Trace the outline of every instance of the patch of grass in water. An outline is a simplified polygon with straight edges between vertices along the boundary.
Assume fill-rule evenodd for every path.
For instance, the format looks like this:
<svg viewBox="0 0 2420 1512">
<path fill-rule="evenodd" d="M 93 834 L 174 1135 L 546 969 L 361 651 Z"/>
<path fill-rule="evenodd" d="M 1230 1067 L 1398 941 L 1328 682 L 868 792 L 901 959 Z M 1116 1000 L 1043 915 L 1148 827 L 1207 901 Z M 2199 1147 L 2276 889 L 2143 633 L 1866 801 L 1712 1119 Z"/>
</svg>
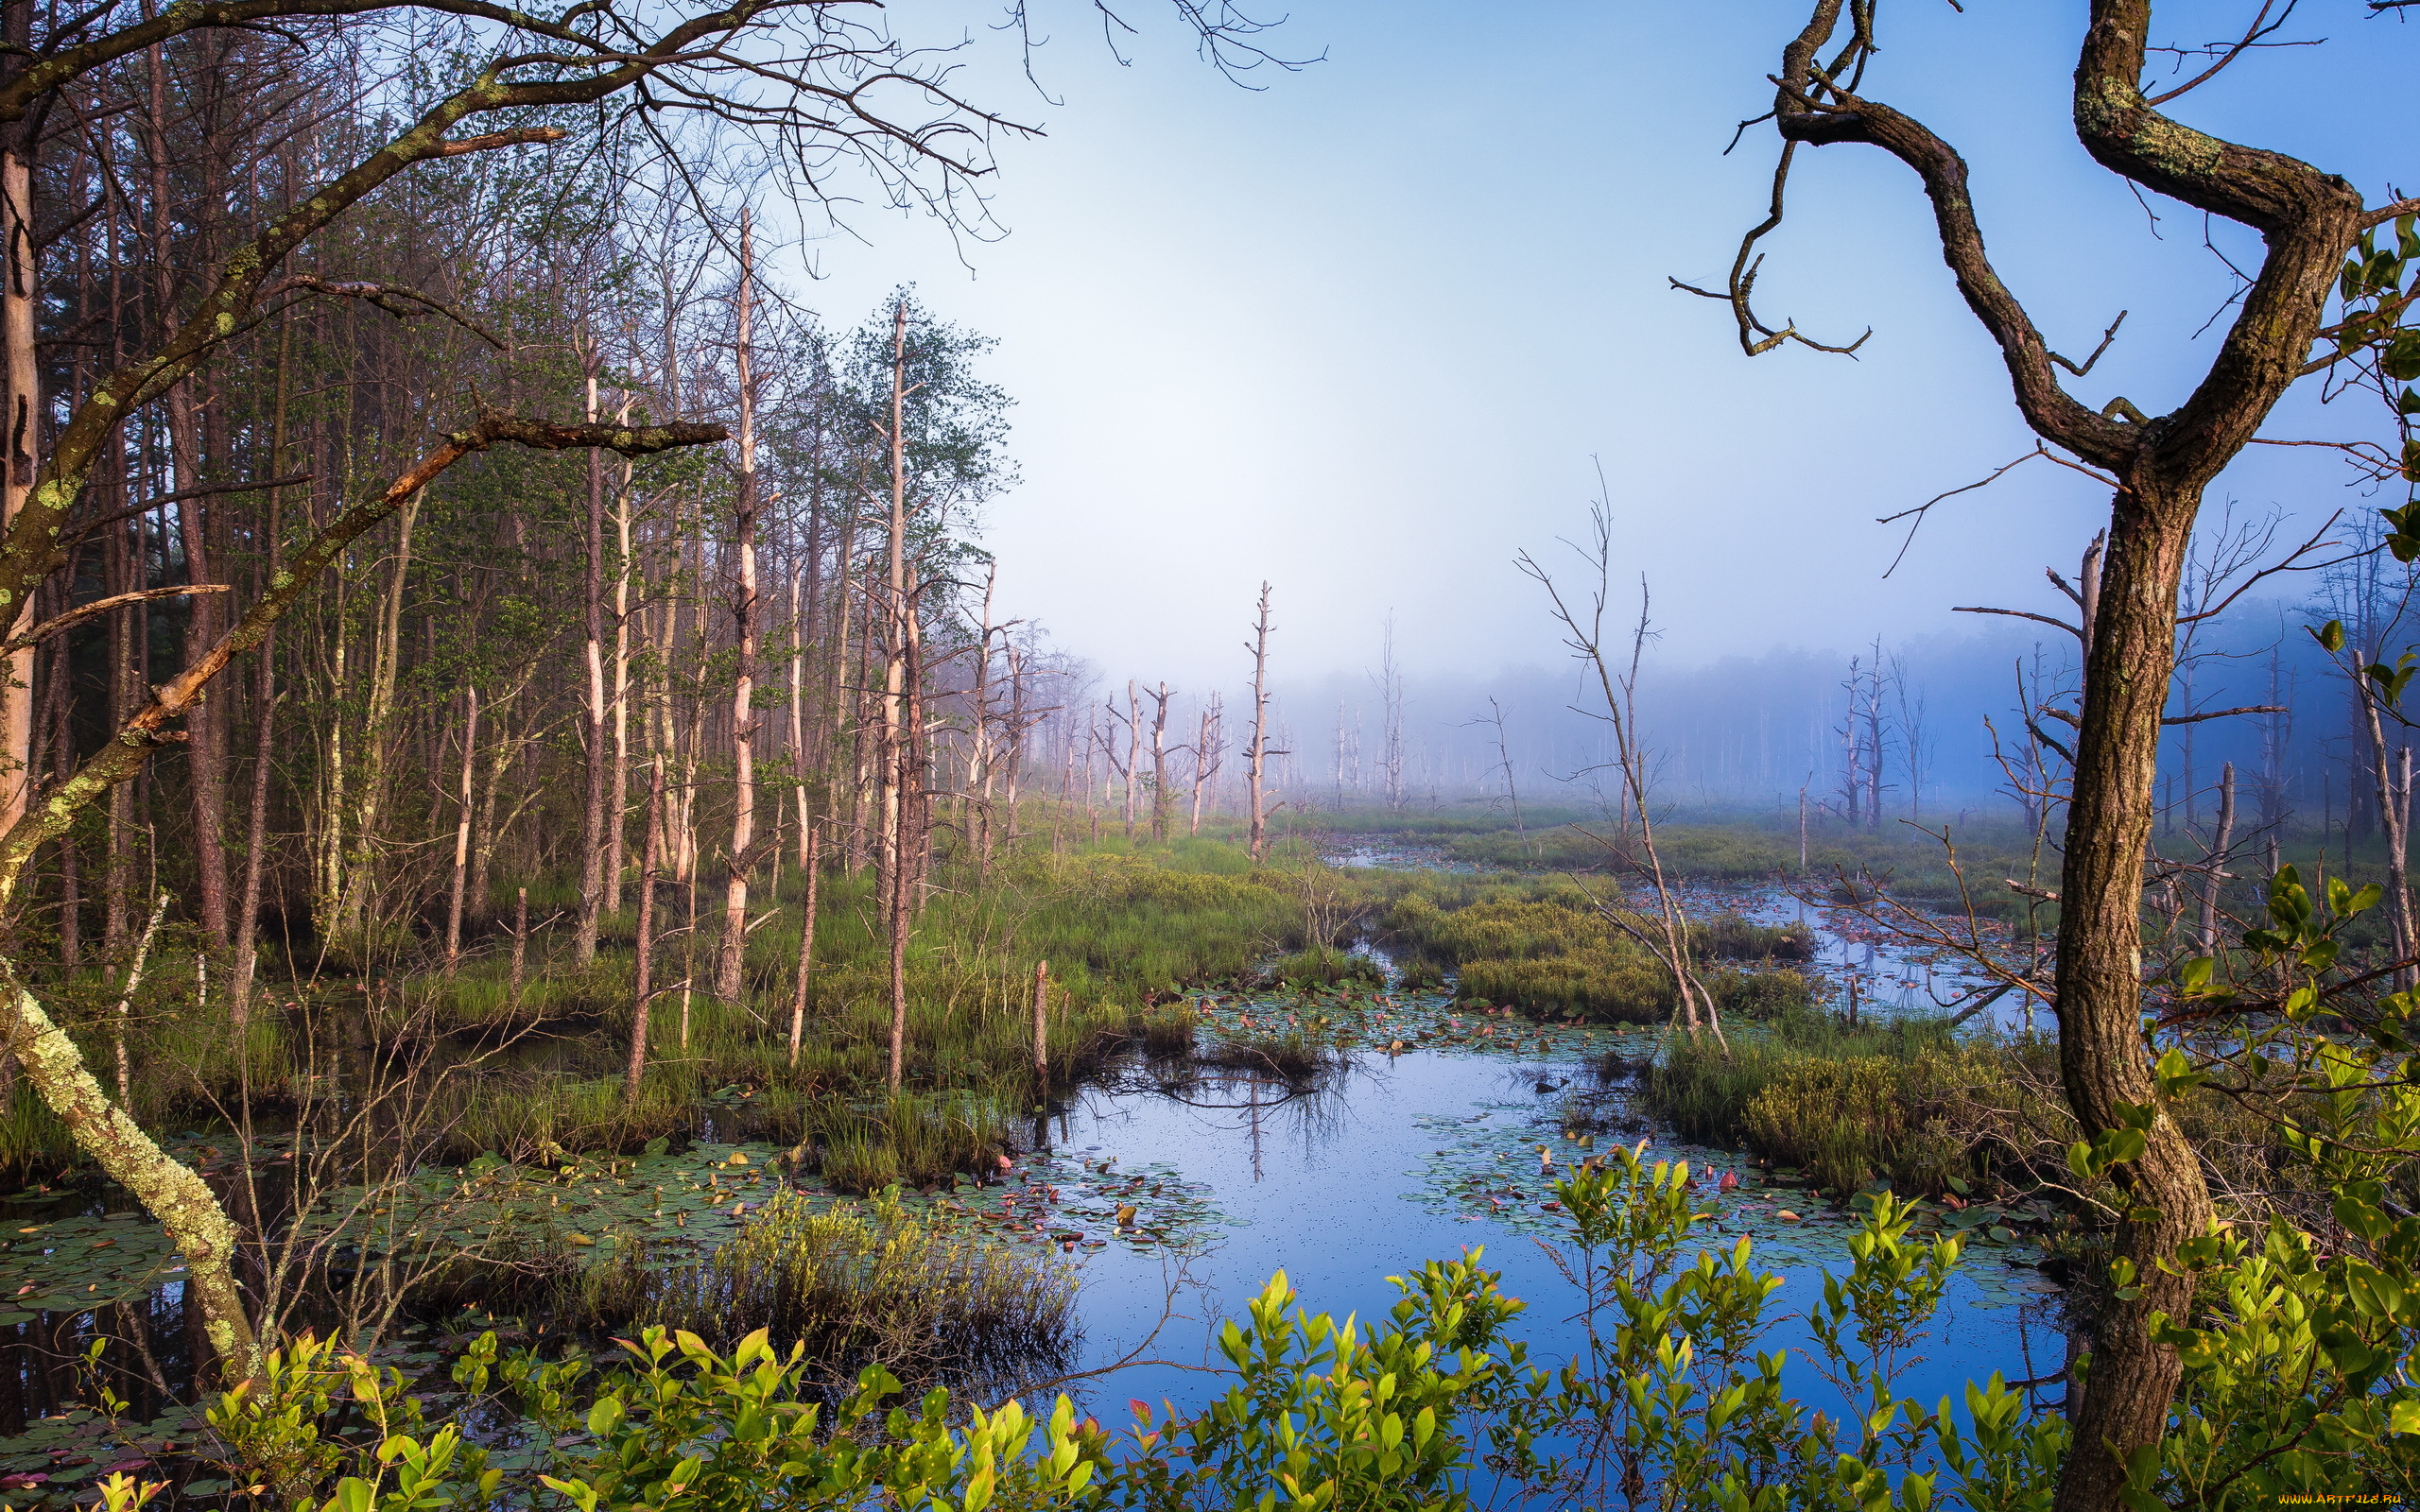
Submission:
<svg viewBox="0 0 2420 1512">
<path fill-rule="evenodd" d="M 782 1346 L 801 1341 L 828 1383 L 847 1382 L 868 1364 L 881 1364 L 911 1387 L 944 1379 L 1007 1380 L 1027 1366 L 1062 1367 L 1073 1355 L 1079 1333 L 1073 1308 L 1077 1282 L 1068 1267 L 910 1214 L 888 1194 L 867 1204 L 843 1204 L 818 1213 L 806 1197 L 783 1192 L 733 1238 L 706 1255 L 672 1260 L 634 1246 L 587 1273 L 579 1285 L 578 1309 L 591 1326 L 617 1329 L 653 1324 L 687 1330 L 725 1346 L 762 1327 Z"/>
</svg>

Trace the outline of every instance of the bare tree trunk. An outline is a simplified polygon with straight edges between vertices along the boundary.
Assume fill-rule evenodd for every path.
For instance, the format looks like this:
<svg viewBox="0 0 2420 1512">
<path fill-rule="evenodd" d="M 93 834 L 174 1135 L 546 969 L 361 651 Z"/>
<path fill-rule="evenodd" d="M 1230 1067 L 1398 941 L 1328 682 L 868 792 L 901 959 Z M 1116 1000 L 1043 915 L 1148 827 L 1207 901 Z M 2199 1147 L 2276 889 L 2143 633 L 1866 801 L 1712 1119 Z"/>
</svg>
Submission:
<svg viewBox="0 0 2420 1512">
<path fill-rule="evenodd" d="M 633 464 L 624 457 L 614 508 L 617 550 L 614 595 L 614 640 L 612 701 L 614 752 L 607 814 L 605 875 L 607 913 L 618 914 L 622 906 L 623 869 L 628 848 L 626 817 L 629 801 L 631 684 L 631 654 L 630 596 L 632 568 L 631 490 Z M 617 423 L 628 424 L 632 396 L 625 389 L 617 412 Z"/>
<path fill-rule="evenodd" d="M 257 970 L 257 940 L 263 885 L 268 861 L 267 826 L 274 746 L 274 715 L 278 698 L 276 679 L 277 628 L 272 626 L 263 638 L 259 652 L 254 697 L 253 746 L 245 842 L 245 861 L 239 900 L 233 925 L 230 1014 L 239 1028 L 247 1022 Z M 288 407 L 291 395 L 291 321 L 280 324 L 268 472 L 281 476 L 287 446 Z M 283 489 L 270 489 L 267 499 L 265 579 L 273 582 L 283 566 Z"/>
<path fill-rule="evenodd" d="M 973 727 L 968 749 L 967 799 L 973 803 L 972 815 L 962 815 L 971 829 L 978 885 L 988 879 L 993 847 L 992 812 L 994 722 L 992 714 L 992 642 L 994 631 L 991 616 L 997 564 L 987 566 L 977 642 L 975 647 L 975 674 L 969 699 Z"/>
<path fill-rule="evenodd" d="M 1259 596 L 1253 650 L 1254 662 L 1253 735 L 1248 751 L 1247 775 L 1250 805 L 1249 853 L 1254 861 L 1265 859 L 1267 852 L 1266 818 L 1263 785 L 1267 752 L 1267 717 L 1270 696 L 1267 688 L 1267 643 L 1271 627 L 1269 620 L 1270 587 L 1264 581 Z"/>
<path fill-rule="evenodd" d="M 789 741 L 795 785 L 793 790 L 798 828 L 799 864 L 803 870 L 812 868 L 812 822 L 809 802 L 810 760 L 806 745 L 804 689 L 805 629 L 802 617 L 802 571 L 794 567 L 790 582 L 790 617 L 792 639 L 789 698 Z"/>
<path fill-rule="evenodd" d="M 33 195 L 34 122 L 9 123 L 0 133 L 0 379 L 5 382 L 7 440 L 0 467 L 0 532 L 9 528 L 26 505 L 35 481 L 43 410 L 37 345 L 38 258 Z M 0 833 L 22 818 L 28 804 L 34 737 L 32 685 L 35 653 L 28 647 L 0 659 Z M 33 7 L 28 0 L 10 0 L 5 10 L 5 28 L 13 46 L 25 47 L 29 41 Z M 5 623 L 11 636 L 27 627 L 33 605 L 29 593 Z"/>
<path fill-rule="evenodd" d="M 1046 1105 L 1049 1091 L 1049 1077 L 1047 1049 L 1047 1014 L 1049 983 L 1047 959 L 1036 961 L 1031 1005 L 1033 1066 L 1037 1104 Z"/>
<path fill-rule="evenodd" d="M 1012 644 L 1006 649 L 1011 684 L 1011 712 L 1006 736 L 1005 765 L 1006 802 L 1004 826 L 999 842 L 1011 848 L 1019 837 L 1017 829 L 1022 770 L 1025 760 L 1025 742 L 1028 731 L 1026 670 L 1021 652 Z"/>
<path fill-rule="evenodd" d="M 882 697 L 881 892 L 888 924 L 890 1021 L 887 1082 L 894 1094 L 903 1085 L 908 1006 L 905 960 L 908 920 L 907 874 L 910 866 L 904 825 L 908 739 L 904 725 L 908 626 L 916 610 L 909 599 L 906 548 L 908 478 L 904 414 L 907 318 L 904 299 L 894 305 L 893 356 L 889 411 L 888 600 L 885 671 Z"/>
<path fill-rule="evenodd" d="M 733 607 L 737 662 L 732 708 L 735 775 L 735 808 L 721 944 L 716 975 L 715 993 L 728 1003 L 743 998 L 750 883 L 755 826 L 754 730 L 753 693 L 757 646 L 756 610 L 758 594 L 756 539 L 758 507 L 752 337 L 752 229 L 747 210 L 742 209 L 739 244 L 740 274 L 737 296 L 737 344 L 739 481 L 735 507 L 734 549 L 737 558 L 737 593 Z"/>
<path fill-rule="evenodd" d="M 805 850 L 802 866 L 805 882 L 801 940 L 788 1035 L 788 1062 L 794 1068 L 801 1053 L 804 1017 L 808 1002 L 818 911 L 820 878 L 820 828 L 810 816 L 802 820 L 805 836 Z"/>
<path fill-rule="evenodd" d="M 459 779 L 459 808 L 450 882 L 445 943 L 446 971 L 451 973 L 459 959 L 465 894 L 472 844 L 475 800 L 475 761 L 478 716 L 477 694 L 475 684 L 465 688 L 466 704 Z"/>
<path fill-rule="evenodd" d="M 1137 818 L 1136 792 L 1139 770 L 1141 741 L 1139 701 L 1135 679 L 1130 679 L 1127 691 L 1127 748 L 1124 765 L 1123 816 L 1125 839 L 1131 845 L 1135 837 Z"/>
<path fill-rule="evenodd" d="M 526 975 L 527 949 L 529 932 L 528 920 L 527 889 L 526 885 L 517 888 L 509 979 L 509 994 L 516 1005 L 521 996 Z"/>
<path fill-rule="evenodd" d="M 1152 781 L 1151 808 L 1151 833 L 1154 843 L 1167 843 L 1171 826 L 1173 797 L 1167 779 L 1167 749 L 1166 737 L 1168 705 L 1171 694 L 1163 680 L 1155 690 L 1148 693 L 1155 704 L 1154 721 L 1151 730 Z"/>
<path fill-rule="evenodd" d="M 633 993 L 633 1014 L 625 1081 L 625 1106 L 635 1106 L 640 1094 L 648 1047 L 648 1030 L 652 994 L 651 966 L 654 943 L 655 891 L 664 827 L 661 823 L 665 783 L 665 761 L 660 751 L 650 763 L 647 822 L 644 831 L 638 886 Z"/>
<path fill-rule="evenodd" d="M 574 949 L 574 964 L 583 968 L 594 962 L 598 941 L 602 905 L 606 817 L 612 753 L 607 737 L 607 705 L 603 626 L 604 485 L 602 454 L 591 449 L 586 457 L 582 599 L 586 688 L 584 713 L 585 779 L 580 829 L 579 897 Z M 603 354 L 592 334 L 582 353 L 585 380 L 584 419 L 593 423 L 598 419 L 598 373 Z"/>
<path fill-rule="evenodd" d="M 2093 626 L 2062 880 L 2055 972 L 2062 1067 L 2069 1099 L 2086 1134 L 2122 1127 L 2128 1108 L 2161 1108 L 2143 1054 L 2140 1022 L 2140 924 L 2144 859 L 2154 814 L 2153 782 L 2173 645 L 2177 589 L 2198 497 L 2139 497 L 2131 490 L 2118 493 Z M 2158 1110 L 2140 1160 L 2113 1169 L 2130 1207 L 2119 1226 L 2114 1253 L 2134 1266 L 2140 1285 L 2105 1305 L 2083 1401 L 2071 1412 L 2077 1447 L 2062 1480 L 2059 1506 L 2066 1512 L 2115 1507 L 2124 1468 L 2094 1446 L 2154 1443 L 2162 1434 L 2182 1367 L 2172 1348 L 2152 1342 L 2149 1314 L 2187 1315 L 2192 1301 L 2192 1275 L 2169 1276 L 2159 1263 L 2208 1227 L 2212 1211 L 2198 1156 L 2168 1113 Z"/>
<path fill-rule="evenodd" d="M 2222 766 L 2219 813 L 2210 852 L 2204 868 L 2199 934 L 2202 951 L 2211 953 L 2218 949 L 2220 907 L 2236 814 L 2235 768 L 2231 761 Z"/>
</svg>

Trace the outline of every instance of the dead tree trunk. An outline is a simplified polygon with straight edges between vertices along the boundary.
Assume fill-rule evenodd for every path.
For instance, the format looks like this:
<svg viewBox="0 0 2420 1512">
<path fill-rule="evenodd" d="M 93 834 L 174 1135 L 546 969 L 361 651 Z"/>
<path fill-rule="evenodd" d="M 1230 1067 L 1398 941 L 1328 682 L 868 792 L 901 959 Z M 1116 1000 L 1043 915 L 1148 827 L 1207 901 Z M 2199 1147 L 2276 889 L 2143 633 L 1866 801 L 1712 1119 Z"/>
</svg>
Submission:
<svg viewBox="0 0 2420 1512">
<path fill-rule="evenodd" d="M 595 960 L 602 910 L 606 817 L 612 753 L 607 737 L 607 691 L 603 627 L 604 487 L 602 455 L 592 449 L 586 457 L 582 605 L 586 683 L 584 789 L 580 827 L 579 896 L 574 951 L 575 965 L 585 967 Z M 603 355 L 592 336 L 585 352 L 585 421 L 595 424 L 598 415 L 598 373 Z"/>
<path fill-rule="evenodd" d="M 2235 768 L 2231 762 L 2222 766 L 2219 813 L 2208 857 L 2204 868 L 2199 932 L 2201 950 L 2211 954 L 2218 949 L 2220 911 L 2226 873 L 2227 854 L 2231 846 L 2236 814 Z"/>
<path fill-rule="evenodd" d="M 641 1091 L 649 1041 L 650 1006 L 653 994 L 651 967 L 654 944 L 655 892 L 665 829 L 662 822 L 665 793 L 665 759 L 660 751 L 650 763 L 648 794 L 637 890 L 632 1024 L 626 1068 L 624 1105 L 635 1106 Z"/>
<path fill-rule="evenodd" d="M 1267 644 L 1271 628 L 1270 618 L 1270 585 L 1264 581 L 1260 592 L 1253 649 L 1254 663 L 1253 733 L 1247 755 L 1247 778 L 1249 792 L 1249 854 L 1253 861 L 1265 859 L 1267 852 L 1266 813 L 1264 801 L 1264 777 L 1268 753 L 1267 719 L 1270 697 L 1267 687 Z"/>
<path fill-rule="evenodd" d="M 758 491 L 752 337 L 752 250 L 749 215 L 742 210 L 739 244 L 740 274 L 737 296 L 737 349 L 739 474 L 733 545 L 736 559 L 736 588 L 733 607 L 736 664 L 732 708 L 735 785 L 735 806 L 721 942 L 715 985 L 716 995 L 729 1003 L 742 1000 L 755 812 L 753 688 L 757 649 L 756 610 L 758 595 L 756 543 Z"/>
<path fill-rule="evenodd" d="M 459 810 L 449 889 L 445 947 L 446 969 L 451 973 L 459 958 L 466 883 L 471 853 L 475 798 L 475 760 L 478 715 L 476 688 L 466 688 L 466 712 L 463 729 L 458 798 Z"/>
<path fill-rule="evenodd" d="M 1049 1081 L 1047 1048 L 1048 965 L 1046 959 L 1036 961 L 1031 1003 L 1033 1068 L 1037 1105 L 1047 1107 Z"/>
<path fill-rule="evenodd" d="M 1168 781 L 1167 767 L 1168 750 L 1166 735 L 1170 692 L 1164 680 L 1153 690 L 1147 691 L 1147 696 L 1153 699 L 1155 708 L 1151 735 L 1152 782 L 1150 818 L 1152 839 L 1156 843 L 1167 843 L 1172 821 L 1173 793 Z"/>
<path fill-rule="evenodd" d="M 885 670 L 882 696 L 881 898 L 888 936 L 890 1017 L 887 1084 L 895 1094 L 903 1085 L 908 1011 L 906 963 L 908 913 L 906 773 L 910 744 L 905 728 L 908 623 L 915 610 L 910 599 L 907 554 L 908 485 L 905 414 L 908 319 L 904 299 L 895 304 L 888 434 L 889 465 L 888 579 Z"/>
<path fill-rule="evenodd" d="M 805 850 L 802 865 L 805 883 L 801 939 L 788 1033 L 788 1062 L 795 1068 L 801 1051 L 805 1012 L 808 1004 L 818 915 L 820 874 L 820 828 L 810 816 L 802 819 Z"/>
</svg>

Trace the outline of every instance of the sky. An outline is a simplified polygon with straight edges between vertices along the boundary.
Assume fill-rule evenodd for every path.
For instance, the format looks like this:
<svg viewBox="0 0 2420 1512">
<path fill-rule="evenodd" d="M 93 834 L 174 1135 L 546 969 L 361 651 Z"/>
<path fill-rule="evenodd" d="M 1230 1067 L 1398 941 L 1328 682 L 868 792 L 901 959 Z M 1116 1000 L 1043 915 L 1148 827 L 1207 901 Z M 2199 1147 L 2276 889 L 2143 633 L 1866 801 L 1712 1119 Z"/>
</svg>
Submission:
<svg viewBox="0 0 2420 1512">
<path fill-rule="evenodd" d="M 1120 0 L 1138 30 L 1113 55 L 1083 0 L 1038 0 L 1041 94 L 1023 77 L 996 5 L 919 5 L 899 23 L 925 37 L 967 37 L 966 90 L 1047 134 L 1005 146 L 989 192 L 1004 236 L 977 243 L 925 218 L 867 208 L 784 250 L 795 299 L 847 326 L 908 282 L 937 315 L 998 338 L 985 371 L 1016 400 L 1011 446 L 1023 480 L 988 512 L 1003 602 L 1112 677 L 1237 685 L 1256 587 L 1273 584 L 1281 670 L 1302 679 L 1374 668 L 1386 620 L 1413 676 L 1481 679 L 1561 657 L 1540 593 L 1512 562 L 1582 528 L 1600 466 L 1616 519 L 1616 573 L 1651 583 L 1664 656 L 1677 662 L 1972 636 L 1957 604 L 2056 610 L 2042 567 L 2071 567 L 2107 508 L 2092 481 L 2038 460 L 1935 510 L 1893 573 L 1905 528 L 1875 524 L 2029 450 L 1995 352 L 1956 296 L 1912 175 L 1869 147 L 1805 151 L 1758 293 L 1763 311 L 1836 340 L 1874 332 L 1855 360 L 1797 350 L 1743 357 L 1723 305 L 1671 291 L 1667 276 L 1719 285 L 1742 230 L 1762 214 L 1775 145 L 1767 127 L 1723 155 L 1737 121 L 1770 108 L 1766 76 L 1806 9 L 1764 0 L 1676 5 L 1630 0 L 1298 0 L 1267 45 L 1315 63 L 1231 81 L 1199 60 L 1164 0 Z M 2135 196 L 2083 154 L 2067 120 L 2081 6 L 1998 0 L 1889 4 L 1867 92 L 1926 120 L 1966 155 L 1993 256 L 2057 348 L 2081 358 L 2122 309 L 2120 339 L 2075 391 L 2096 406 L 2119 394 L 2155 414 L 2178 403 L 2218 337 L 2197 334 L 2234 287 L 2193 211 Z M 2380 199 L 2408 139 L 2398 112 L 2420 32 L 2349 0 L 2307 0 L 2282 38 L 2328 43 L 2258 53 L 2172 108 L 2195 126 L 2311 157 Z M 2317 520 L 2367 503 L 2325 452 L 2256 448 L 2209 495 Z M 2269 436 L 2376 435 L 2380 417 L 2355 402 L 2321 409 L 2313 387 L 2279 411 Z M 2163 5 L 2169 41 L 2199 45 L 2244 24 L 2248 4 Z M 2241 261 L 2257 246 L 2221 226 L 2216 246 Z"/>
</svg>

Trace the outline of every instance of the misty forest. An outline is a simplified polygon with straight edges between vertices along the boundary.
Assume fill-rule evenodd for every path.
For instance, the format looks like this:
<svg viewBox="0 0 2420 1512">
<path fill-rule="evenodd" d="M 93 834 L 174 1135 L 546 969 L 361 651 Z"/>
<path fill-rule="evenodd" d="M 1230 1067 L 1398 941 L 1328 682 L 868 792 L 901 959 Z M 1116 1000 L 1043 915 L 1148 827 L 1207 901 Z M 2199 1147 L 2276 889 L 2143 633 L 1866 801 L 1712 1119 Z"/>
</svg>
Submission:
<svg viewBox="0 0 2420 1512">
<path fill-rule="evenodd" d="M 2420 931 L 2410 865 L 2420 673 L 2420 204 L 2401 131 L 2414 0 L 2097 0 L 2053 7 L 1776 0 L 1720 8 L 1315 6 L 1280 17 L 1209 0 L 587 0 L 527 12 L 476 0 L 0 0 L 0 1504 L 24 1512 L 1149 1508 L 2154 1509 L 2404 1503 L 2420 1492 Z"/>
</svg>

